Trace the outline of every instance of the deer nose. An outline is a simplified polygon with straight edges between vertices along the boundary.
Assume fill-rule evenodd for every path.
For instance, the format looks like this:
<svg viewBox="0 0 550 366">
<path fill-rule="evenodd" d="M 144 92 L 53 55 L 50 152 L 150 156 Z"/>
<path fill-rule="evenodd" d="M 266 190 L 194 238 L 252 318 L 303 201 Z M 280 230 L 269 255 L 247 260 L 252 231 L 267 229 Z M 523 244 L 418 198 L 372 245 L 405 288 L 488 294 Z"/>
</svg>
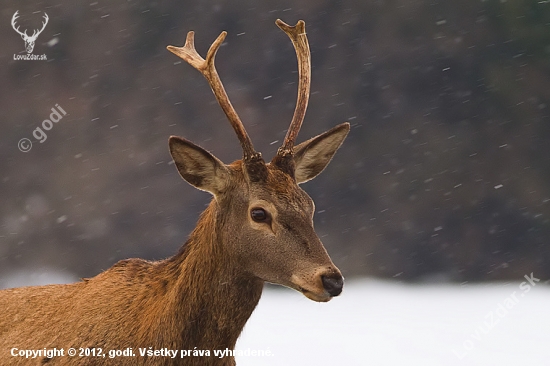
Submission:
<svg viewBox="0 0 550 366">
<path fill-rule="evenodd" d="M 340 274 L 334 273 L 336 274 L 323 275 L 321 276 L 324 289 L 332 296 L 337 296 L 341 294 L 343 286 L 344 281 L 342 276 Z"/>
</svg>

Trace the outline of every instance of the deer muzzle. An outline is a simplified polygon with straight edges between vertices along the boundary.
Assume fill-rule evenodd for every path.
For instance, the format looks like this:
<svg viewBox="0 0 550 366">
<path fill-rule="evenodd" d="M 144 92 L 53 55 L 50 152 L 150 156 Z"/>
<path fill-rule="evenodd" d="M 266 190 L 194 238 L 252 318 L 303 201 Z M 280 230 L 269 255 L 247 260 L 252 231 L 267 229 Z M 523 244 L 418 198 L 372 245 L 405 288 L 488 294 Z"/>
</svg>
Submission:
<svg viewBox="0 0 550 366">
<path fill-rule="evenodd" d="M 325 302 L 329 301 L 334 297 L 340 295 L 343 289 L 344 279 L 340 271 L 334 266 L 334 265 L 319 269 L 311 276 L 303 276 L 293 275 L 291 279 L 293 286 L 293 288 L 303 293 L 308 298 L 314 301 L 321 302 Z"/>
</svg>

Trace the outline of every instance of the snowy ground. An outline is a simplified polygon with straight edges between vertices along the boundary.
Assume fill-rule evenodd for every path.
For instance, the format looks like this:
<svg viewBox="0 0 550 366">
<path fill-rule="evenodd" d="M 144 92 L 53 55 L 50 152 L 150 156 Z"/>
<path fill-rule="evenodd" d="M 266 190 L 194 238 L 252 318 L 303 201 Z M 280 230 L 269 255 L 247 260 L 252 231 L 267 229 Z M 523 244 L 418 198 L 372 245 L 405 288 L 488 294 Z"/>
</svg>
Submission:
<svg viewBox="0 0 550 366">
<path fill-rule="evenodd" d="M 278 289 L 266 289 L 258 307 L 247 324 L 236 349 L 269 350 L 275 356 L 267 357 L 237 356 L 238 366 L 255 365 L 419 365 L 423 366 L 436 365 L 550 365 L 550 287 L 541 283 L 531 286 L 527 279 L 518 279 L 517 283 L 491 283 L 471 285 L 444 284 L 436 285 L 408 285 L 377 280 L 348 281 L 342 296 L 324 304 L 314 303 L 296 292 Z"/>
<path fill-rule="evenodd" d="M 514 282 L 467 285 L 449 284 L 409 284 L 371 279 L 347 281 L 343 295 L 327 303 L 316 303 L 293 291 L 279 287 L 268 287 L 239 340 L 236 349 L 243 351 L 271 352 L 272 356 L 237 356 L 238 366 L 305 365 L 325 366 L 388 365 L 426 366 L 437 365 L 513 365 L 550 366 L 550 286 L 533 280 L 534 286 L 524 277 Z M 63 272 L 45 271 L 37 273 L 22 272 L 1 278 L 0 288 L 77 281 L 75 277 Z"/>
</svg>

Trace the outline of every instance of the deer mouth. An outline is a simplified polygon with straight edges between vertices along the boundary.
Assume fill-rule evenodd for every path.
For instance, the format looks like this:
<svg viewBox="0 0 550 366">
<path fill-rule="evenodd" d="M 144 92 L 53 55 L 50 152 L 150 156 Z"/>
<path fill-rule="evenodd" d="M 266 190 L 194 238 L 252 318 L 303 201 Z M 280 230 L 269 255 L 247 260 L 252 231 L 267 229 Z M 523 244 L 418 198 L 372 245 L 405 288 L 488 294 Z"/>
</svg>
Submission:
<svg viewBox="0 0 550 366">
<path fill-rule="evenodd" d="M 310 291 L 300 287 L 299 290 L 301 293 L 309 299 L 318 302 L 327 302 L 331 300 L 332 296 L 325 291 L 324 290 L 321 294 L 311 291 Z"/>
<path fill-rule="evenodd" d="M 294 278 L 291 279 L 289 286 L 293 289 L 300 292 L 309 299 L 318 302 L 327 302 L 331 300 L 333 296 L 328 293 L 324 288 L 317 288 L 313 286 L 309 286 L 309 284 L 293 275 Z"/>
</svg>

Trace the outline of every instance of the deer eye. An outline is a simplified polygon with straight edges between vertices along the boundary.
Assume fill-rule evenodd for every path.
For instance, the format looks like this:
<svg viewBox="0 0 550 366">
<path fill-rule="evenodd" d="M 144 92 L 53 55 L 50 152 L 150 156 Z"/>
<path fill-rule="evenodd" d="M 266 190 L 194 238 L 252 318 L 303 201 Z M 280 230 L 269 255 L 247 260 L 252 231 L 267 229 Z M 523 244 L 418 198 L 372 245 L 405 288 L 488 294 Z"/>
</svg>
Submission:
<svg viewBox="0 0 550 366">
<path fill-rule="evenodd" d="M 270 219 L 268 212 L 261 208 L 254 208 L 250 210 L 251 217 L 252 219 L 257 222 L 262 222 L 269 223 Z"/>
</svg>

